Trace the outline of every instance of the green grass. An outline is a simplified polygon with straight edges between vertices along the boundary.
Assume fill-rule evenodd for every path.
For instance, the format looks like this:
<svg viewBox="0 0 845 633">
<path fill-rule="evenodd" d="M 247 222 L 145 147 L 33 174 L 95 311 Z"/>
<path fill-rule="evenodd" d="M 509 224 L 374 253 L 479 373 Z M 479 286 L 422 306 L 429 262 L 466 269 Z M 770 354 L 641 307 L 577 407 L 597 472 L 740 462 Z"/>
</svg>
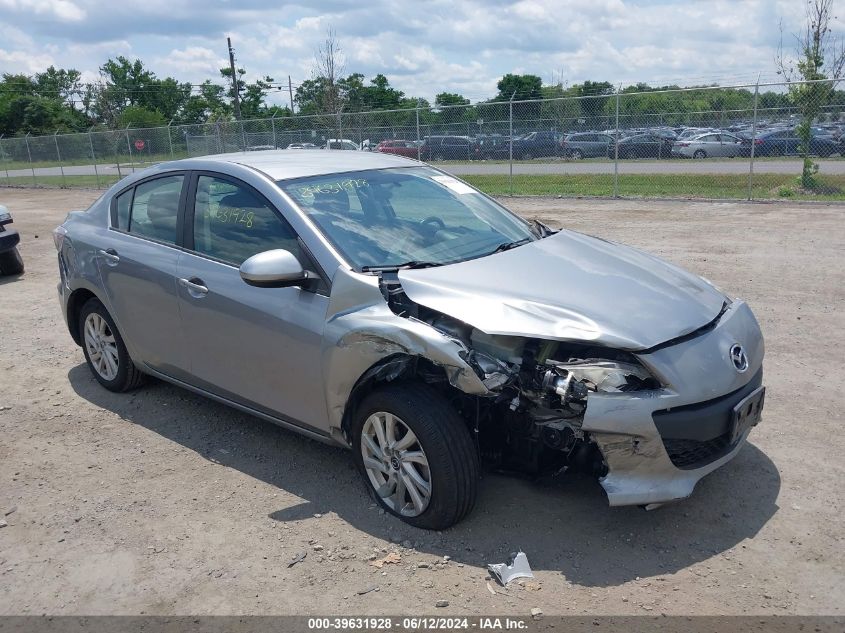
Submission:
<svg viewBox="0 0 845 633">
<path fill-rule="evenodd" d="M 618 178 L 618 195 L 625 197 L 723 199 L 746 199 L 748 195 L 748 177 L 744 174 L 620 174 Z M 513 176 L 513 187 L 511 191 L 507 175 L 467 175 L 462 178 L 490 195 L 590 197 L 610 197 L 614 195 L 613 174 L 519 174 Z M 753 199 L 775 199 L 845 201 L 845 175 L 818 177 L 819 184 L 824 188 L 820 194 L 808 194 L 797 188 L 797 176 L 786 174 L 755 174 L 752 189 Z M 100 175 L 99 180 L 93 175 L 69 176 L 36 176 L 34 184 L 31 176 L 13 177 L 7 180 L 0 175 L 0 187 L 7 185 L 24 187 L 39 186 L 43 187 L 92 188 L 109 186 L 119 179 L 117 175 Z"/>
<path fill-rule="evenodd" d="M 618 178 L 618 195 L 628 197 L 727 199 L 746 199 L 748 195 L 748 174 L 621 174 Z M 513 176 L 513 185 L 511 189 L 507 175 L 466 175 L 460 177 L 488 194 L 496 196 L 516 195 L 521 196 L 609 197 L 614 195 L 613 174 L 520 174 Z M 793 190 L 797 183 L 796 176 L 787 174 L 754 174 L 752 193 L 753 199 L 774 199 L 785 197 L 783 192 L 787 189 L 794 192 L 789 199 L 845 200 L 845 176 L 825 176 L 819 178 L 820 184 L 827 188 L 823 194 L 808 194 Z"/>
</svg>

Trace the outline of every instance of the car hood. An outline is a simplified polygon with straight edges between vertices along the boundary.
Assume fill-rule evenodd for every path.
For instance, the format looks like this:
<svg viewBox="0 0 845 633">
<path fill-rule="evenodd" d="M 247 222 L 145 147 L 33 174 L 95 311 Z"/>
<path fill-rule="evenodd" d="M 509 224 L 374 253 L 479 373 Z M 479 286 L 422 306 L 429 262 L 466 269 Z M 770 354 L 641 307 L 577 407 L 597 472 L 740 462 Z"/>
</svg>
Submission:
<svg viewBox="0 0 845 633">
<path fill-rule="evenodd" d="M 435 268 L 399 270 L 399 279 L 407 296 L 417 303 L 455 318 L 489 334 L 520 336 L 545 339 L 583 341 L 628 350 L 643 350 L 694 331 L 716 319 L 728 298 L 707 281 L 676 266 L 633 248 L 575 232 L 564 230 L 546 238 L 490 256 Z"/>
</svg>

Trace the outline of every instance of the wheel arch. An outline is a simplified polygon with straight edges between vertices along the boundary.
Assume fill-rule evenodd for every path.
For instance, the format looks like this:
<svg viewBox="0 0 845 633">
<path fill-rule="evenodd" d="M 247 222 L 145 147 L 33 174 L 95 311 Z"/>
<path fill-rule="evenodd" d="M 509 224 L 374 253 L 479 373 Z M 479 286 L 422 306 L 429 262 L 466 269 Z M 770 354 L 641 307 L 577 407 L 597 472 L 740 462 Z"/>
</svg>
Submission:
<svg viewBox="0 0 845 633">
<path fill-rule="evenodd" d="M 67 323 L 70 334 L 74 341 L 78 346 L 82 346 L 82 340 L 81 333 L 79 329 L 79 319 L 82 308 L 92 297 L 104 303 L 101 297 L 87 287 L 81 287 L 72 291 L 67 301 Z"/>
<path fill-rule="evenodd" d="M 368 395 L 386 384 L 410 383 L 417 382 L 434 386 L 446 391 L 451 391 L 457 394 L 467 395 L 451 383 L 446 369 L 421 356 L 404 353 L 395 353 L 380 359 L 363 372 L 353 386 L 348 396 L 340 423 L 342 433 L 347 445 L 351 444 L 353 422 L 359 405 Z"/>
</svg>

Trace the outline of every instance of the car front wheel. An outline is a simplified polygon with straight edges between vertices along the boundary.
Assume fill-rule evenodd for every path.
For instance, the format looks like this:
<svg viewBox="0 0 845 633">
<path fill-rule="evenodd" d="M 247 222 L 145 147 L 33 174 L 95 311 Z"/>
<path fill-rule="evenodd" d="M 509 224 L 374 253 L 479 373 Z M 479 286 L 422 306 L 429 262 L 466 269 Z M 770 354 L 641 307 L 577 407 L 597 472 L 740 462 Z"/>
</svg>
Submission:
<svg viewBox="0 0 845 633">
<path fill-rule="evenodd" d="M 354 458 L 374 498 L 385 510 L 416 527 L 438 530 L 448 528 L 464 518 L 475 504 L 479 474 L 478 456 L 465 423 L 447 401 L 438 393 L 423 383 L 405 383 L 384 387 L 367 396 L 357 409 L 353 430 L 353 448 Z"/>
<path fill-rule="evenodd" d="M 79 324 L 84 355 L 88 365 L 97 381 L 108 390 L 116 392 L 124 392 L 138 387 L 143 380 L 144 376 L 133 363 L 116 325 L 106 309 L 98 299 L 92 297 L 84 305 L 80 313 Z"/>
</svg>

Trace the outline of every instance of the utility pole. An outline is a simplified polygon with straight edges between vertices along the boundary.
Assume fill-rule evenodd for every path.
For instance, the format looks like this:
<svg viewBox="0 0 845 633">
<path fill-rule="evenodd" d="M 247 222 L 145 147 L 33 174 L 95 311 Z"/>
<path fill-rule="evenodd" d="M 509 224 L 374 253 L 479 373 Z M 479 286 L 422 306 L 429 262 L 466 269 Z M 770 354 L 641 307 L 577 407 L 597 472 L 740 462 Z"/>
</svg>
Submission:
<svg viewBox="0 0 845 633">
<path fill-rule="evenodd" d="M 234 112 L 236 120 L 241 120 L 240 100 L 239 97 L 238 82 L 234 58 L 234 52 L 231 43 L 231 38 L 227 36 L 227 41 L 231 73 L 233 95 L 234 99 Z"/>
<path fill-rule="evenodd" d="M 290 106 L 291 114 L 295 113 L 294 112 L 294 106 L 292 88 L 291 76 L 289 74 L 288 77 L 288 84 L 290 100 Z"/>
</svg>

